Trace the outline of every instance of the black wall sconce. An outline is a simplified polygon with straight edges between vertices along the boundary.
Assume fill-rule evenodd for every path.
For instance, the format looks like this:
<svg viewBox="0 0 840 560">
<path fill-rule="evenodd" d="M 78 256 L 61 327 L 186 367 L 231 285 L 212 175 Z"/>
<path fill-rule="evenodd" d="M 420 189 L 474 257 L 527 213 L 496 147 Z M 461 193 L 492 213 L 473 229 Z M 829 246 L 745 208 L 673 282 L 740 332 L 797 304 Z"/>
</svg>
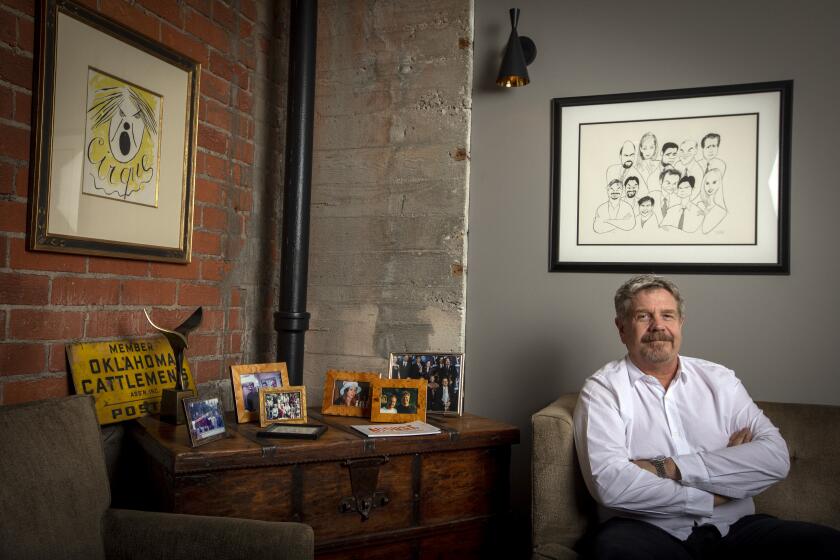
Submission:
<svg viewBox="0 0 840 560">
<path fill-rule="evenodd" d="M 527 85 L 530 81 L 526 67 L 533 62 L 536 56 L 536 45 L 530 38 L 524 36 L 519 37 L 517 31 L 520 9 L 510 9 L 511 31 L 498 76 L 496 81 L 497 85 L 505 87 L 517 87 Z"/>
</svg>

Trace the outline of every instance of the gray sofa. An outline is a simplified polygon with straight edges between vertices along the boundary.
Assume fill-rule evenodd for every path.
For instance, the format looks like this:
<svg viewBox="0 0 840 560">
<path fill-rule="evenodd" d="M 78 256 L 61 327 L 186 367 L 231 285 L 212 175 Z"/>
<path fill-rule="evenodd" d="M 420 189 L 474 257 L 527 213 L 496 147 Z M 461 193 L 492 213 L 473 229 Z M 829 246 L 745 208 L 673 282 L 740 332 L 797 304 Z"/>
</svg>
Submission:
<svg viewBox="0 0 840 560">
<path fill-rule="evenodd" d="M 9 559 L 48 558 L 168 558 L 205 560 L 209 558 L 312 559 L 314 554 L 314 536 L 311 527 L 297 523 L 278 523 L 230 518 L 208 517 L 113 509 L 109 507 L 111 499 L 101 438 L 92 398 L 88 396 L 71 397 L 0 407 L 0 557 Z"/>
<path fill-rule="evenodd" d="M 532 450 L 532 560 L 579 558 L 573 548 L 591 524 L 595 522 L 595 505 L 586 488 L 580 472 L 573 441 L 572 416 L 578 394 L 565 395 L 532 416 L 533 441 Z M 757 511 L 787 519 L 811 521 L 840 529 L 840 406 L 833 406 L 759 402 L 757 404 L 780 430 L 788 445 L 792 467 L 787 479 L 755 497 Z"/>
</svg>

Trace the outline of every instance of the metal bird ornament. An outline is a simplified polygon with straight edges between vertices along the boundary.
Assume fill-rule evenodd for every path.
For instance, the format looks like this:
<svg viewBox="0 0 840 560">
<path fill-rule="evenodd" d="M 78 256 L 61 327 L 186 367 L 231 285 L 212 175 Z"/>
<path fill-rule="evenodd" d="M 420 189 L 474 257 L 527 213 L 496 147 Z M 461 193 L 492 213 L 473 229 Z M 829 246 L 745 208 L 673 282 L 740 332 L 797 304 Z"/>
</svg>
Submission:
<svg viewBox="0 0 840 560">
<path fill-rule="evenodd" d="M 173 330 L 166 329 L 155 324 L 152 320 L 147 310 L 144 308 L 144 313 L 151 326 L 166 338 L 173 350 L 177 372 L 175 390 L 182 391 L 186 389 L 183 379 L 183 369 L 182 369 L 184 349 L 188 348 L 187 335 L 199 326 L 202 320 L 203 313 L 202 307 L 198 307 L 187 319 Z"/>
</svg>

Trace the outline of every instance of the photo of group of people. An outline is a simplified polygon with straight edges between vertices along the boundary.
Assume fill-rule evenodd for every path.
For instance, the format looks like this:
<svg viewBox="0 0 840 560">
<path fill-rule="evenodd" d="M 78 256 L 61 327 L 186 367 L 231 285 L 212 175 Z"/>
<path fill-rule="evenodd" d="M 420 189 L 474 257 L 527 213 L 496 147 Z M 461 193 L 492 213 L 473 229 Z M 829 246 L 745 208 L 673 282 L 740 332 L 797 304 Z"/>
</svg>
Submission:
<svg viewBox="0 0 840 560">
<path fill-rule="evenodd" d="M 461 414 L 461 393 L 463 385 L 463 354 L 391 354 L 390 379 L 423 379 L 427 381 L 427 393 L 426 397 L 427 409 L 430 412 Z"/>
<path fill-rule="evenodd" d="M 208 399 L 194 398 L 183 399 L 191 441 L 193 446 L 208 442 L 223 437 L 226 431 L 221 403 L 218 397 L 206 398 Z"/>
<path fill-rule="evenodd" d="M 264 417 L 266 421 L 291 420 L 297 420 L 303 418 L 301 391 L 264 391 Z"/>
</svg>

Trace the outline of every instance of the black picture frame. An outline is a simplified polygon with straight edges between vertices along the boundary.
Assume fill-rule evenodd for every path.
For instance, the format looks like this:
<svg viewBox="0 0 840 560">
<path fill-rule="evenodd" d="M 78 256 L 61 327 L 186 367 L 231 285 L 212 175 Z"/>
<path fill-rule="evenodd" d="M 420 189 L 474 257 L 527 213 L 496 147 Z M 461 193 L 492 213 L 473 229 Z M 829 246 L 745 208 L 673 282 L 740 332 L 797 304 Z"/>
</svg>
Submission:
<svg viewBox="0 0 840 560">
<path fill-rule="evenodd" d="M 269 426 L 265 429 L 257 432 L 257 436 L 263 438 L 279 438 L 302 439 L 309 439 L 314 440 L 319 438 L 327 429 L 327 425 L 317 424 L 274 424 Z"/>
<path fill-rule="evenodd" d="M 549 272 L 693 273 L 710 274 L 790 274 L 790 177 L 793 80 L 783 81 L 551 99 L 551 177 L 549 229 Z M 663 189 L 661 174 L 668 165 L 680 171 L 680 178 L 667 177 Z M 634 209 L 634 229 L 623 229 L 630 225 L 627 207 Z M 689 195 L 680 198 L 672 182 Z M 663 154 L 665 143 L 673 145 Z M 687 228 L 682 215 L 689 215 Z"/>
</svg>

